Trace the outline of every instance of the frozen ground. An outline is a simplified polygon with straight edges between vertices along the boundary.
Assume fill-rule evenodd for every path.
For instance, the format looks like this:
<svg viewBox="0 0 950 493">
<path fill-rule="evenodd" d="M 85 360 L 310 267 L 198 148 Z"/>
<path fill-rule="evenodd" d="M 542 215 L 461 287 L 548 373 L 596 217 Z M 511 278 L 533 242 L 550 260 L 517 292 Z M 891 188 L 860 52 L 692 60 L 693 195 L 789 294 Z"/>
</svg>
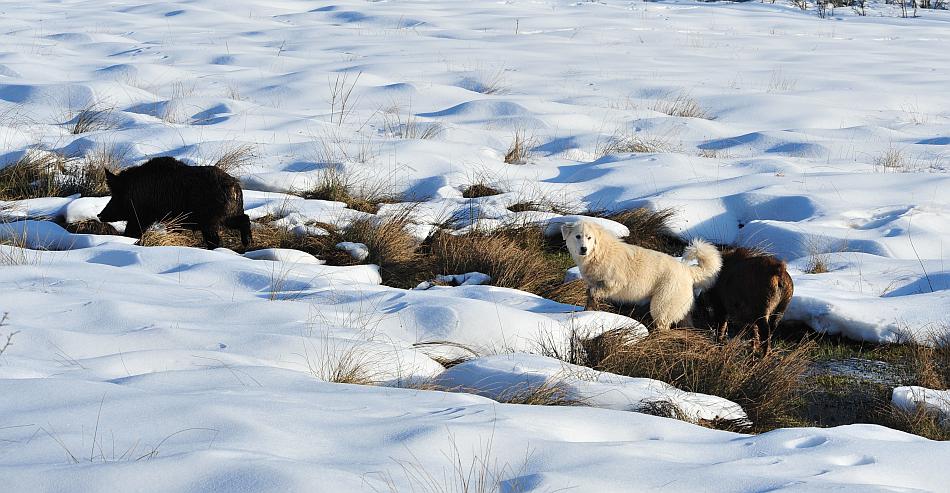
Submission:
<svg viewBox="0 0 950 493">
<path fill-rule="evenodd" d="M 298 232 L 320 233 L 310 221 L 340 224 L 365 215 L 340 203 L 301 199 L 286 193 L 308 189 L 332 168 L 357 183 L 424 201 L 412 211 L 420 231 L 453 216 L 462 228 L 471 221 L 548 220 L 555 213 L 509 211 L 512 204 L 535 201 L 544 209 L 676 207 L 679 233 L 730 243 L 765 246 L 791 262 L 797 292 L 787 317 L 857 339 L 892 341 L 950 326 L 950 95 L 948 91 L 950 14 L 923 10 L 921 18 L 859 17 L 841 9 L 828 21 L 779 3 L 581 2 L 246 1 L 116 2 L 41 0 L 0 5 L 0 164 L 14 161 L 35 145 L 76 157 L 109 150 L 129 165 L 165 153 L 202 165 L 241 145 L 253 146 L 254 161 L 240 170 L 250 217 L 273 215 Z M 680 491 L 941 491 L 950 481 L 948 446 L 875 426 L 779 430 L 752 438 L 624 411 L 503 405 L 482 397 L 414 390 L 350 386 L 321 382 L 344 361 L 361 363 L 376 383 L 407 386 L 443 372 L 433 358 L 453 358 L 460 348 L 414 345 L 441 339 L 485 350 L 535 351 L 540 337 L 565 337 L 578 326 L 600 331 L 631 321 L 604 313 L 573 314 L 573 308 L 513 290 L 477 285 L 406 291 L 383 287 L 373 266 L 330 267 L 299 253 L 271 250 L 247 258 L 223 251 L 136 247 L 117 237 L 68 235 L 50 223 L 22 221 L 0 226 L 3 238 L 27 236 L 28 246 L 64 250 L 46 253 L 0 245 L 0 310 L 10 314 L 0 336 L 19 331 L 0 358 L 0 467 L 10 491 L 99 491 L 120 485 L 128 491 L 384 491 L 387 470 L 398 491 L 411 491 L 405 465 L 414 464 L 441 479 L 455 453 L 467 465 L 476 454 L 507 483 L 501 491 L 631 491 L 657 489 Z M 72 222 L 96 215 L 103 198 L 49 198 L 0 204 L 7 218 L 60 216 Z M 107 128 L 70 134 L 81 109 L 107 109 Z M 521 166 L 503 163 L 510 142 L 520 132 L 532 149 Z M 483 181 L 506 193 L 474 200 L 461 198 L 463 187 Z M 707 118 L 667 115 L 682 102 L 695 101 Z M 645 144 L 657 152 L 623 153 L 616 141 Z M 354 88 L 344 110 L 334 85 Z M 805 274 L 817 255 L 831 272 Z"/>
</svg>

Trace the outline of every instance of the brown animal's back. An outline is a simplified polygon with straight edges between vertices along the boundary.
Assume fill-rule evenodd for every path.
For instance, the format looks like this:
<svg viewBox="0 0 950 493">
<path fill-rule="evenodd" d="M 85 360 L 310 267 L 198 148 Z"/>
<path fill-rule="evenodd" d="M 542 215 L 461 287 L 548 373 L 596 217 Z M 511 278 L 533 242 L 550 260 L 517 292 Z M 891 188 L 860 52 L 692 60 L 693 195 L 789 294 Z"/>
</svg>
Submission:
<svg viewBox="0 0 950 493">
<path fill-rule="evenodd" d="M 171 157 L 156 157 L 139 166 L 127 169 L 117 175 L 107 173 L 106 177 L 112 196 L 99 216 L 102 221 L 126 221 L 126 236 L 140 237 L 144 229 L 157 222 L 172 219 L 178 220 L 181 226 L 201 231 L 208 248 L 215 248 L 220 245 L 219 227 L 223 226 L 241 231 L 241 245 L 245 249 L 251 240 L 250 221 L 243 209 L 243 193 L 238 180 L 217 167 L 211 166 L 189 166 Z"/>
<path fill-rule="evenodd" d="M 188 215 L 191 219 L 199 223 L 211 221 L 216 222 L 225 217 L 243 214 L 243 194 L 238 180 L 215 166 L 189 166 L 171 157 L 158 157 L 150 160 L 140 166 L 127 169 L 121 173 L 129 185 L 131 197 L 147 198 L 139 206 L 150 210 L 154 205 L 158 210 L 142 211 L 143 215 L 160 219 L 166 216 Z"/>
<path fill-rule="evenodd" d="M 700 299 L 701 308 L 700 317 L 705 313 L 710 317 L 709 324 L 723 336 L 727 324 L 733 324 L 736 330 L 751 330 L 755 335 L 764 332 L 763 336 L 768 340 L 769 335 L 778 325 L 793 295 L 793 281 L 787 270 L 785 262 L 775 257 L 759 251 L 745 248 L 733 248 L 722 251 L 723 265 L 716 283 L 713 287 L 703 293 Z"/>
</svg>

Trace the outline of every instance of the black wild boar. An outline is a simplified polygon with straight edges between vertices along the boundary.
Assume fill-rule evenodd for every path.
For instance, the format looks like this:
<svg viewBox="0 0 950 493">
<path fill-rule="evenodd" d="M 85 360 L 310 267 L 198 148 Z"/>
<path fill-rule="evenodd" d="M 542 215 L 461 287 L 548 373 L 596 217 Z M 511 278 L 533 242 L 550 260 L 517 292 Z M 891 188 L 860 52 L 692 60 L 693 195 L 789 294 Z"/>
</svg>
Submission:
<svg viewBox="0 0 950 493">
<path fill-rule="evenodd" d="M 219 228 L 223 226 L 240 231 L 242 245 L 245 250 L 251 241 L 250 221 L 243 208 L 243 196 L 239 181 L 225 172 L 213 166 L 189 166 L 171 157 L 152 158 L 141 166 L 127 169 L 116 175 L 106 170 L 106 178 L 112 197 L 98 217 L 102 222 L 127 221 L 125 236 L 141 237 L 143 231 L 155 222 L 175 218 L 181 218 L 182 226 L 201 232 L 207 248 L 212 249 L 220 246 Z"/>
</svg>

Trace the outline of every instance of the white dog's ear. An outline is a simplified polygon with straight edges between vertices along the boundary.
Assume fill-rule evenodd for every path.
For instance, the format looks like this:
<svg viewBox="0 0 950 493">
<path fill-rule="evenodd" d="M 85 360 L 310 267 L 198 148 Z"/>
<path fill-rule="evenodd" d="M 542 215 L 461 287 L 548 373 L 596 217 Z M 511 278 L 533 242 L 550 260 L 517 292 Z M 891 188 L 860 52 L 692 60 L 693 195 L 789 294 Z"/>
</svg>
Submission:
<svg viewBox="0 0 950 493">
<path fill-rule="evenodd" d="M 571 223 L 562 223 L 560 227 L 561 232 L 562 234 L 562 238 L 566 240 L 570 235 L 572 229 L 574 225 Z"/>
</svg>

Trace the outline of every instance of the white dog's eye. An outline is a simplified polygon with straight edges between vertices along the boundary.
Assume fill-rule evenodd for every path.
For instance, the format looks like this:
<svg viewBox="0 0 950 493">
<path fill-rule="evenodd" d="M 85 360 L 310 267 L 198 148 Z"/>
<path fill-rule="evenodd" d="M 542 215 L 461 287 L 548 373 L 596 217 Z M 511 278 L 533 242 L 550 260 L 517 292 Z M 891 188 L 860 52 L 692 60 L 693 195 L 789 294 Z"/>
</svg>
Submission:
<svg viewBox="0 0 950 493">
<path fill-rule="evenodd" d="M 576 238 L 579 239 L 581 238 L 581 235 L 576 235 Z"/>
<path fill-rule="evenodd" d="M 588 236 L 587 239 L 590 240 L 593 238 Z"/>
</svg>

